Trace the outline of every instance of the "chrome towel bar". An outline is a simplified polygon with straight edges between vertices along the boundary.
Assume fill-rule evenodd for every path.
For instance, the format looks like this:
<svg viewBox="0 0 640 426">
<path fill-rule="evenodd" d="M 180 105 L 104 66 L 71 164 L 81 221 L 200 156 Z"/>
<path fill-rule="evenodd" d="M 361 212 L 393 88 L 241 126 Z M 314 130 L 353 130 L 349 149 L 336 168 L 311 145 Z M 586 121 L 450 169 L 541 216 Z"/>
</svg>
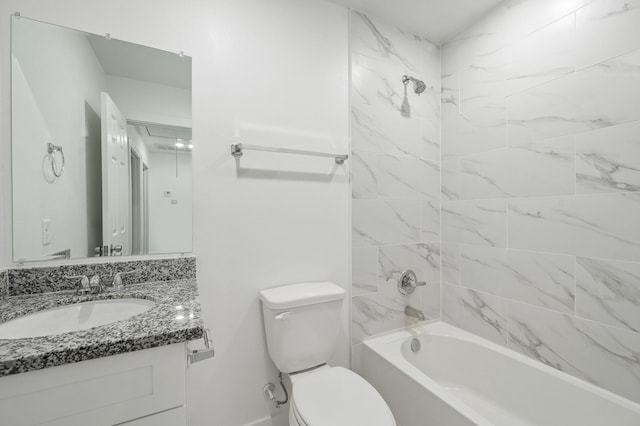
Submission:
<svg viewBox="0 0 640 426">
<path fill-rule="evenodd" d="M 231 154 L 234 156 L 239 157 L 243 155 L 243 150 L 250 150 L 272 152 L 303 155 L 326 157 L 330 157 L 334 158 L 337 164 L 344 164 L 344 161 L 349 158 L 347 154 L 339 154 L 302 150 L 281 148 L 260 146 L 239 143 L 235 144 L 231 144 Z"/>
</svg>

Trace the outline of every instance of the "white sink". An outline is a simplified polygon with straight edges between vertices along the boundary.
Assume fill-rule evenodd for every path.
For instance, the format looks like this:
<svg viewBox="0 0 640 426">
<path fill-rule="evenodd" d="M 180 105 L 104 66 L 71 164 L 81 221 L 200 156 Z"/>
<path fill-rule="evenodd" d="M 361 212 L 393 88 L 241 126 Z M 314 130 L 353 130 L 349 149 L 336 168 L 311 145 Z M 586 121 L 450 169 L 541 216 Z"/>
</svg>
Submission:
<svg viewBox="0 0 640 426">
<path fill-rule="evenodd" d="M 104 325 L 123 320 L 144 312 L 156 305 L 153 301 L 142 299 L 129 298 L 127 299 L 117 299 L 93 301 L 63 306 L 51 309 L 35 312 L 0 324 L 0 339 L 15 339 L 46 336 L 75 331 L 85 330 L 94 327 Z"/>
</svg>

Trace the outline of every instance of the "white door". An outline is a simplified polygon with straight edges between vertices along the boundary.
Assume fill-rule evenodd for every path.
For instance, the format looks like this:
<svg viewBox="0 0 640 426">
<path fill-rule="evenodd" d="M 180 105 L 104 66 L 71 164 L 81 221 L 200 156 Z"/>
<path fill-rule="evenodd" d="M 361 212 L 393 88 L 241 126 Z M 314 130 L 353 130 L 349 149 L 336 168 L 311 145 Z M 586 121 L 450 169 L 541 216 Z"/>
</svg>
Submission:
<svg viewBox="0 0 640 426">
<path fill-rule="evenodd" d="M 130 255 L 130 218 L 129 195 L 130 191 L 129 178 L 129 152 L 126 119 L 106 92 L 101 92 L 102 148 L 102 199 L 103 221 L 103 246 L 121 246 L 123 255 Z"/>
</svg>

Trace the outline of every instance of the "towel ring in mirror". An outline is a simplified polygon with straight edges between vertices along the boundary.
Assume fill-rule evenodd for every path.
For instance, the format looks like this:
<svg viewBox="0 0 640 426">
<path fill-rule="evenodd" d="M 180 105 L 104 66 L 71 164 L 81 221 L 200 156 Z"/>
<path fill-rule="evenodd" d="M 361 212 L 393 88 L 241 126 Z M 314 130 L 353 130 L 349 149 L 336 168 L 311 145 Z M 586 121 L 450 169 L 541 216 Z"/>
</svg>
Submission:
<svg viewBox="0 0 640 426">
<path fill-rule="evenodd" d="M 51 161 L 51 166 L 53 174 L 57 178 L 61 177 L 64 171 L 65 163 L 65 159 L 62 147 L 53 144 L 49 142 L 47 145 L 47 151 L 50 157 Z M 60 153 L 61 163 L 58 167 L 58 161 L 56 158 L 56 153 Z"/>
</svg>

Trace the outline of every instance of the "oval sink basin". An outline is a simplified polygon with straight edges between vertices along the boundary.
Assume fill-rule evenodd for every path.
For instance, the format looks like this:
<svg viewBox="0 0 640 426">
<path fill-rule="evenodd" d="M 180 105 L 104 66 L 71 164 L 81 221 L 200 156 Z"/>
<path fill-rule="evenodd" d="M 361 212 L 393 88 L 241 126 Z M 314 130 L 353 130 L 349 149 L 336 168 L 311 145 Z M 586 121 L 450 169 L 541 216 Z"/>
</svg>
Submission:
<svg viewBox="0 0 640 426">
<path fill-rule="evenodd" d="M 15 339 L 46 336 L 87 329 L 127 319 L 133 316 L 144 312 L 156 305 L 154 301 L 130 298 L 128 299 L 117 299 L 93 301 L 63 306 L 36 312 L 0 324 L 0 339 Z"/>
</svg>

